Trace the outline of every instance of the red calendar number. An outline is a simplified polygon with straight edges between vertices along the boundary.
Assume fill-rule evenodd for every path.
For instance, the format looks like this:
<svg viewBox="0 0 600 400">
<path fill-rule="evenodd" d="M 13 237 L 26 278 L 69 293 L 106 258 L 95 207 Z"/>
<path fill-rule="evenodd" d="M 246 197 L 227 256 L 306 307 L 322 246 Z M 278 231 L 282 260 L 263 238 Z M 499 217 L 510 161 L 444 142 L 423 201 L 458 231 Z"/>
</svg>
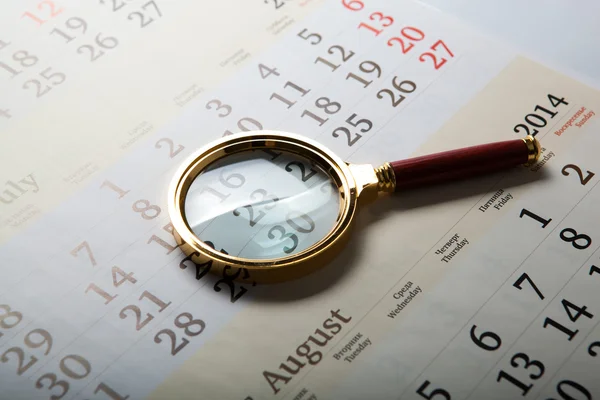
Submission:
<svg viewBox="0 0 600 400">
<path fill-rule="evenodd" d="M 365 4 L 361 1 L 357 0 L 342 0 L 342 5 L 346 8 L 352 11 L 358 11 L 363 9 Z"/>
<path fill-rule="evenodd" d="M 426 52 L 422 54 L 418 59 L 422 62 L 426 62 L 427 59 L 431 59 L 434 65 L 434 68 L 437 70 L 443 66 L 448 60 L 443 56 L 449 56 L 449 58 L 453 58 L 454 54 L 442 40 L 439 40 L 430 47 L 431 52 Z"/>
<path fill-rule="evenodd" d="M 56 5 L 54 1 L 48 0 L 44 0 L 37 4 L 37 12 L 25 12 L 22 14 L 22 18 L 26 17 L 31 20 L 35 22 L 40 26 L 49 20 L 57 16 L 63 12 L 65 8 Z"/>
</svg>

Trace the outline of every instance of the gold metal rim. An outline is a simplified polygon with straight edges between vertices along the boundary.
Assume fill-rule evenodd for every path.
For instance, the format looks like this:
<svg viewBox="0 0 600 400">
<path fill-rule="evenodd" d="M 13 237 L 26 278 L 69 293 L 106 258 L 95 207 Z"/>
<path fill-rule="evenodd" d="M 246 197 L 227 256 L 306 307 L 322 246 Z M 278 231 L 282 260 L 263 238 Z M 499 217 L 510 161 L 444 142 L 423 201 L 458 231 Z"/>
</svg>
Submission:
<svg viewBox="0 0 600 400">
<path fill-rule="evenodd" d="M 348 165 L 319 143 L 302 136 L 285 132 L 269 131 L 252 131 L 244 133 L 227 136 L 200 149 L 189 157 L 176 172 L 170 186 L 168 197 L 168 209 L 178 243 L 186 255 L 195 255 L 200 259 L 208 259 L 219 264 L 214 266 L 221 269 L 229 266 L 249 269 L 255 276 L 254 271 L 270 271 L 282 269 L 290 270 L 290 277 L 295 277 L 303 270 L 316 268 L 315 261 L 324 259 L 321 254 L 327 252 L 329 259 L 339 251 L 347 235 L 357 208 L 359 190 Z M 331 231 L 320 241 L 303 251 L 286 257 L 266 260 L 249 259 L 228 255 L 215 250 L 199 240 L 188 225 L 185 217 L 184 204 L 187 191 L 194 180 L 209 164 L 228 155 L 243 151 L 258 149 L 275 149 L 293 152 L 327 166 L 329 174 L 333 177 L 341 191 L 341 201 L 343 202 L 337 223 Z M 288 279 L 288 276 L 278 276 L 273 279 L 267 278 L 259 281 L 279 281 Z"/>
<path fill-rule="evenodd" d="M 539 142 L 535 137 L 529 135 L 522 139 L 527 146 L 528 154 L 528 161 L 523 165 L 528 166 L 533 165 L 539 159 L 541 152 L 541 146 Z"/>
</svg>

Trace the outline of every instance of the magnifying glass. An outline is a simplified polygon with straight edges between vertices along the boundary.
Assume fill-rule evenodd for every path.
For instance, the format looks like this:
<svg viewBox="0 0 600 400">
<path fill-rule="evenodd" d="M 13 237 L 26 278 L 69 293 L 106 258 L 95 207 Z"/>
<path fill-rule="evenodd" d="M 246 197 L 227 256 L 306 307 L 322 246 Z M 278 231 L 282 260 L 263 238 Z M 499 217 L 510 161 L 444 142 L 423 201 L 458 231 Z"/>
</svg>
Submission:
<svg viewBox="0 0 600 400">
<path fill-rule="evenodd" d="M 175 174 L 169 190 L 169 212 L 178 246 L 193 262 L 210 267 L 211 271 L 239 280 L 263 283 L 271 283 L 294 279 L 309 273 L 326 264 L 342 250 L 349 237 L 353 220 L 360 206 L 375 200 L 381 192 L 392 193 L 420 186 L 451 181 L 493 172 L 523 164 L 531 166 L 540 156 L 540 143 L 533 137 L 486 144 L 388 163 L 376 168 L 370 165 L 348 164 L 316 141 L 291 133 L 261 130 L 226 136 L 207 145 L 188 158 Z"/>
</svg>

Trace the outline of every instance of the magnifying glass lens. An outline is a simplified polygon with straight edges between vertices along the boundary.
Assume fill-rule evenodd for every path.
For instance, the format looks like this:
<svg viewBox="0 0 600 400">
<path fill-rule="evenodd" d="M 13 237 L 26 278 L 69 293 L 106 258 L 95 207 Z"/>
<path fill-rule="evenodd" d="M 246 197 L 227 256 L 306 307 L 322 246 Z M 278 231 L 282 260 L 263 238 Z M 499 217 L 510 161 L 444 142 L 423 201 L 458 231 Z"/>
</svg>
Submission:
<svg viewBox="0 0 600 400">
<path fill-rule="evenodd" d="M 328 235 L 337 224 L 343 202 L 336 178 L 326 172 L 327 165 L 319 165 L 307 158 L 290 152 L 267 150 L 248 150 L 223 157 L 211 164 L 198 175 L 189 187 L 184 204 L 185 219 L 192 232 L 203 242 L 217 250 L 233 256 L 256 260 L 268 260 L 286 257 L 303 251 L 312 246 Z"/>
</svg>

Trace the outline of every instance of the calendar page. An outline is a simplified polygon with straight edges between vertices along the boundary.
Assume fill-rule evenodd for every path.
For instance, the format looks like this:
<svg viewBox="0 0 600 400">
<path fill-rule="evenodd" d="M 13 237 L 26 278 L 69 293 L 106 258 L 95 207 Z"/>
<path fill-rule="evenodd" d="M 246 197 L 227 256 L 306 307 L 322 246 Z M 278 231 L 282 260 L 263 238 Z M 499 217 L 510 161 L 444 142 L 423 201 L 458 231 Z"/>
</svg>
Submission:
<svg viewBox="0 0 600 400">
<path fill-rule="evenodd" d="M 292 28 L 296 22 L 317 8 L 322 0 L 295 2 L 283 0 L 272 1 L 140 0 L 26 0 L 4 2 L 0 7 L 0 157 L 3 167 L 0 172 L 0 241 L 26 227 L 90 180 L 96 174 L 128 153 L 205 91 L 209 91 Z"/>
<path fill-rule="evenodd" d="M 427 6 L 410 1 L 348 0 L 316 3 L 286 1 L 264 3 L 266 16 L 296 6 L 297 18 L 281 16 L 287 28 L 228 71 L 207 68 L 214 77 L 180 106 L 160 109 L 176 86 L 153 76 L 143 79 L 146 63 L 164 56 L 153 51 L 121 61 L 141 64 L 128 74 L 142 86 L 113 88 L 110 79 L 125 70 L 107 62 L 99 75 L 86 75 L 94 89 L 81 95 L 76 84 L 60 101 L 73 107 L 55 120 L 53 103 L 35 106 L 7 125 L 6 169 L 24 172 L 8 181 L 2 199 L 14 199 L 1 210 L 7 229 L 0 251 L 0 398 L 11 399 L 398 399 L 591 399 L 600 395 L 597 354 L 600 350 L 598 245 L 597 170 L 599 92 L 531 60 Z M 348 162 L 373 164 L 476 144 L 535 135 L 544 147 L 538 164 L 459 183 L 386 196 L 361 210 L 351 241 L 334 261 L 305 278 L 274 286 L 236 282 L 243 270 L 214 274 L 210 264 L 196 264 L 178 249 L 166 210 L 168 184 L 186 156 L 209 141 L 238 132 L 265 128 L 299 133 L 319 141 Z M 74 186 L 42 186 L 29 169 L 48 175 L 82 165 L 76 159 L 96 159 L 96 168 Z M 33 157 L 9 168 L 26 131 L 31 135 Z M 47 145 L 54 137 L 79 137 L 71 152 Z M 15 46 L 6 65 L 16 70 L 30 54 Z M 129 135 L 128 124 L 153 117 L 150 131 Z M 80 16 L 61 31 L 69 37 L 84 31 Z M 143 89 L 142 82 L 164 87 L 159 100 Z M 177 46 L 157 40 L 150 43 L 173 55 Z M 183 27 L 176 20 L 167 28 L 174 36 Z M 126 112 L 126 99 L 144 99 Z M 58 175 L 47 182 L 65 182 L 69 175 Z M 181 21 L 194 20 L 182 7 Z M 17 97 L 19 86 L 2 91 Z M 115 109 L 115 118 L 96 110 Z M 360 127 L 351 124 L 358 118 L 369 122 Z M 60 124 L 38 131 L 49 120 Z M 260 24 L 262 34 L 276 26 Z M 224 18 L 206 18 L 206 26 Z M 27 208 L 39 211 L 28 219 Z M 228 249 L 225 240 L 214 247 Z"/>
<path fill-rule="evenodd" d="M 489 1 L 483 2 L 476 0 L 421 0 L 426 3 L 458 17 L 462 21 L 507 42 L 533 59 L 551 66 L 595 88 L 600 88 L 600 73 L 597 66 L 600 62 L 600 53 L 587 51 L 588 49 L 597 47 L 597 39 L 600 34 L 600 25 L 596 22 L 600 11 L 600 3 L 594 0 L 582 0 L 576 3 L 566 0 L 555 0 L 550 3 L 543 0 L 532 0 L 525 2 L 517 0 Z"/>
</svg>

